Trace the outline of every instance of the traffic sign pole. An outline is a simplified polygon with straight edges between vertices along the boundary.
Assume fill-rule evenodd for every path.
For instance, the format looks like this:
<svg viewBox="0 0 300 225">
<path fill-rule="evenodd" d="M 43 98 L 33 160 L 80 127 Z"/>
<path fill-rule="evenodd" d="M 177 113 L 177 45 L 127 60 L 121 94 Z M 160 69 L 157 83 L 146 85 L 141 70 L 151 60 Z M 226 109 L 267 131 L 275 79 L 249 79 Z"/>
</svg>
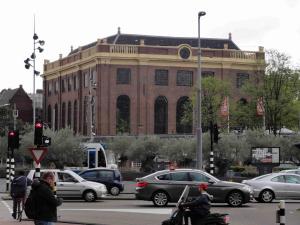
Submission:
<svg viewBox="0 0 300 225">
<path fill-rule="evenodd" d="M 41 167 L 40 163 L 45 156 L 47 152 L 48 149 L 45 147 L 39 147 L 35 148 L 29 148 L 29 150 L 34 160 L 35 171 L 35 175 L 34 177 L 39 179 L 40 177 L 40 167 Z"/>
</svg>

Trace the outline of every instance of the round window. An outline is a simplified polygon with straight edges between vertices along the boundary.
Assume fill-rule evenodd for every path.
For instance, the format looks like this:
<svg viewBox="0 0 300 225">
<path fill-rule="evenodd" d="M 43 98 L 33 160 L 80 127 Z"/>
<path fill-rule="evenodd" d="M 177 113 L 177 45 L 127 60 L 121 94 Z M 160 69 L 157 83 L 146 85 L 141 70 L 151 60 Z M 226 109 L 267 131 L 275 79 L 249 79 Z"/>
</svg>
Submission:
<svg viewBox="0 0 300 225">
<path fill-rule="evenodd" d="M 179 54 L 182 59 L 188 59 L 190 57 L 191 53 L 189 48 L 185 47 L 184 47 L 180 49 Z"/>
</svg>

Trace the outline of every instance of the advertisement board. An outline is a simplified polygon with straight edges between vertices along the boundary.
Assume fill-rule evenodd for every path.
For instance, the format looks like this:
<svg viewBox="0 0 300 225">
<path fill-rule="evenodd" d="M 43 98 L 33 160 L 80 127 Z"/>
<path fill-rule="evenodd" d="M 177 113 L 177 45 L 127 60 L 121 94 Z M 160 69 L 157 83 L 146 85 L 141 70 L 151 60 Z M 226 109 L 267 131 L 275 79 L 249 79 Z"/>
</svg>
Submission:
<svg viewBox="0 0 300 225">
<path fill-rule="evenodd" d="M 280 164 L 280 148 L 278 147 L 253 147 L 251 150 L 251 158 L 252 164 Z"/>
</svg>

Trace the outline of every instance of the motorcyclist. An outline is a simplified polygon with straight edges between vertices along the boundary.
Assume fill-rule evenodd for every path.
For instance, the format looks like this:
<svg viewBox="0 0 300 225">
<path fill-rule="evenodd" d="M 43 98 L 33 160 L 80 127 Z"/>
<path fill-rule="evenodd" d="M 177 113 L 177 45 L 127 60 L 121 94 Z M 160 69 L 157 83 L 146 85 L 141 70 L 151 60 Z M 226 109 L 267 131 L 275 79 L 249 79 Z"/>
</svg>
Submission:
<svg viewBox="0 0 300 225">
<path fill-rule="evenodd" d="M 210 209 L 211 205 L 210 203 L 213 197 L 206 192 L 208 185 L 207 183 L 201 183 L 198 187 L 198 189 L 200 193 L 200 195 L 192 201 L 184 203 L 181 203 L 179 207 L 182 208 L 187 208 L 190 210 L 185 210 L 184 215 L 184 217 L 185 225 L 188 225 L 188 219 L 190 216 L 193 225 L 193 221 L 197 218 L 201 218 L 206 217 L 209 213 L 210 215 Z"/>
</svg>

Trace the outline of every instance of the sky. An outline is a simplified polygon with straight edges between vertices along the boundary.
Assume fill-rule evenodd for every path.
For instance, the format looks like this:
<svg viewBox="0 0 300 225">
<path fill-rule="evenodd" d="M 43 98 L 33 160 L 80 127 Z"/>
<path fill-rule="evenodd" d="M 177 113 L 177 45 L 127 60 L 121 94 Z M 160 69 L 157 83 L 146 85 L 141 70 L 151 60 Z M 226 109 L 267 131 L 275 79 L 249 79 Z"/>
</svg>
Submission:
<svg viewBox="0 0 300 225">
<path fill-rule="evenodd" d="M 13 89 L 22 85 L 26 92 L 32 93 L 34 80 L 36 88 L 42 89 L 42 78 L 38 77 L 33 78 L 33 69 L 26 70 L 24 66 L 24 60 L 32 55 L 33 49 L 34 17 L 35 17 L 35 31 L 40 40 L 45 40 L 44 51 L 36 55 L 36 69 L 42 73 L 44 59 L 50 60 L 50 62 L 58 60 L 60 54 L 64 56 L 68 55 L 72 46 L 76 48 L 117 33 L 119 26 L 122 33 L 162 36 L 189 37 L 198 37 L 198 11 L 205 11 L 206 15 L 200 19 L 201 37 L 206 38 L 228 38 L 228 34 L 232 32 L 232 40 L 244 51 L 258 51 L 258 47 L 262 46 L 266 49 L 275 49 L 290 56 L 294 66 L 300 67 L 300 0 L 106 0 L 0 0 L 0 60 L 1 64 L 0 85 L 0 90 L 9 88 Z"/>
</svg>

